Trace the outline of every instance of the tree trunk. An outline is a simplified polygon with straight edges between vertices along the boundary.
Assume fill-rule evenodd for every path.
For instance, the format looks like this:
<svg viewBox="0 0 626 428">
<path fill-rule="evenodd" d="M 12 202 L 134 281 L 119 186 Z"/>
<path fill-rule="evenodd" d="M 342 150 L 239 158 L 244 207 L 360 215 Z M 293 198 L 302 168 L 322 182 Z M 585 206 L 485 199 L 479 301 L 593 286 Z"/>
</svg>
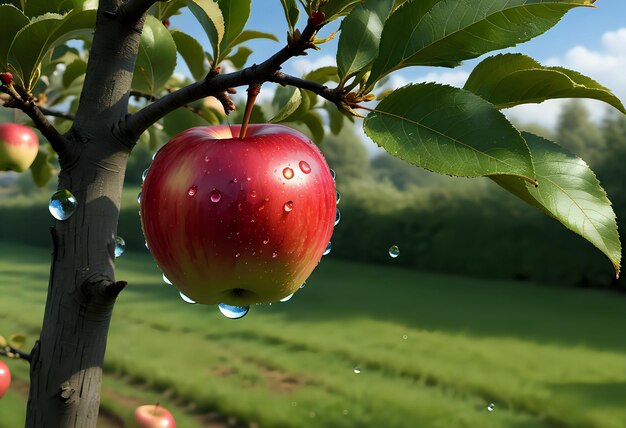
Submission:
<svg viewBox="0 0 626 428">
<path fill-rule="evenodd" d="M 31 386 L 27 412 L 26 427 L 96 427 L 99 406 L 102 369 L 110 321 L 115 299 L 126 283 L 114 281 L 114 248 L 124 175 L 128 158 L 134 142 L 126 139 L 119 127 L 126 115 L 131 81 L 143 22 L 128 22 L 116 12 L 122 0 L 101 0 L 85 82 L 73 129 L 65 135 L 69 149 L 66 155 L 60 157 L 61 170 L 58 187 L 70 190 L 78 201 L 77 209 L 69 219 L 57 222 L 52 230 L 53 250 L 48 293 L 41 335 L 31 354 Z"/>
</svg>

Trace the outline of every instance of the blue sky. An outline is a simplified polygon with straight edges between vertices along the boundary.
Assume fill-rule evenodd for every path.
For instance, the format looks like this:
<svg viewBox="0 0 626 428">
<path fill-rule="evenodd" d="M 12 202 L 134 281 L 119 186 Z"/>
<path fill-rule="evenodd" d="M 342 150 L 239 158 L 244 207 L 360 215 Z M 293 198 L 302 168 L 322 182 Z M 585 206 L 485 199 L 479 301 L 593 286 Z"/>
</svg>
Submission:
<svg viewBox="0 0 626 428">
<path fill-rule="evenodd" d="M 541 36 L 509 50 L 527 54 L 545 64 L 559 65 L 578 70 L 612 89 L 622 100 L 626 101 L 626 0 L 598 0 L 595 8 L 578 8 L 568 13 L 558 25 Z M 254 52 L 250 59 L 250 63 L 262 61 L 282 46 L 286 38 L 287 28 L 279 0 L 253 0 L 251 16 L 246 28 L 274 33 L 280 38 L 281 43 L 263 40 L 250 45 Z M 462 86 L 468 74 L 479 60 L 472 60 L 455 69 L 415 67 L 402 70 L 394 74 L 394 82 L 399 85 L 411 82 L 428 81 L 437 81 L 458 86 Z M 549 127 L 553 126 L 563 101 L 551 101 L 537 105 L 517 107 L 505 113 L 521 121 L 538 122 Z M 322 50 L 303 57 L 294 58 L 284 66 L 285 71 L 295 74 L 320 66 L 334 64 L 336 41 L 322 46 Z M 208 40 L 192 16 L 187 13 L 172 19 L 172 26 L 180 28 L 196 37 L 208 47 Z M 590 101 L 589 105 L 598 119 L 606 110 L 604 106 Z M 326 37 L 338 24 L 334 24 L 322 30 L 320 37 Z M 301 16 L 300 27 L 303 27 L 305 17 Z"/>
</svg>

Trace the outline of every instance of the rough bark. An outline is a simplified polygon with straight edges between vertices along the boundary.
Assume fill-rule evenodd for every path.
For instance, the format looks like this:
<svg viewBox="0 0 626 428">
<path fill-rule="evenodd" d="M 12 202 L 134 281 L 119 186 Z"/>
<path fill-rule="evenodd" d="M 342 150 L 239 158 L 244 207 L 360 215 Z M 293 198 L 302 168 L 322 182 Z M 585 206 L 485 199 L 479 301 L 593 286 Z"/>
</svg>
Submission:
<svg viewBox="0 0 626 428">
<path fill-rule="evenodd" d="M 143 19 L 130 24 L 114 13 L 121 1 L 100 1 L 97 25 L 80 105 L 72 130 L 64 138 L 71 149 L 60 159 L 61 169 L 58 187 L 70 190 L 78 201 L 77 211 L 66 221 L 57 221 L 52 230 L 53 250 L 48 294 L 40 338 L 31 355 L 31 386 L 27 412 L 26 427 L 95 427 L 98 413 L 102 369 L 110 320 L 115 300 L 125 283 L 115 281 L 114 250 L 122 187 L 128 156 L 134 142 L 123 138 L 117 127 L 127 113 L 127 102 Z"/>
</svg>

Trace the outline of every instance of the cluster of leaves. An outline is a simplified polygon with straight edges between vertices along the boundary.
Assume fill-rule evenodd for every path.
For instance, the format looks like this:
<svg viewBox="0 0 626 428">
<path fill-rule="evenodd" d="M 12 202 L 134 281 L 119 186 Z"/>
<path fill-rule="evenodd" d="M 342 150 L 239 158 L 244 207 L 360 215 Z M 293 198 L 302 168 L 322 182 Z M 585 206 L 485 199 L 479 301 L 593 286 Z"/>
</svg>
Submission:
<svg viewBox="0 0 626 428">
<path fill-rule="evenodd" d="M 604 190 L 584 161 L 550 141 L 516 130 L 500 109 L 557 98 L 596 98 L 626 114 L 626 109 L 611 91 L 584 75 L 559 67 L 547 67 L 526 56 L 508 53 L 485 58 L 473 71 L 463 89 L 431 83 L 412 84 L 401 88 L 388 88 L 388 75 L 405 67 L 422 66 L 457 67 L 465 60 L 525 42 L 549 30 L 572 8 L 593 6 L 594 0 L 307 0 L 280 0 L 288 27 L 288 41 L 301 36 L 297 28 L 303 15 L 321 17 L 322 24 L 341 19 L 335 66 L 319 68 L 301 78 L 321 85 L 331 85 L 339 100 L 325 101 L 309 90 L 291 86 L 277 88 L 273 104 L 275 114 L 269 121 L 304 124 L 316 142 L 324 139 L 324 116 L 335 135 L 341 130 L 345 116 L 360 116 L 361 111 L 370 111 L 362 124 L 367 135 L 391 154 L 410 163 L 441 174 L 466 177 L 488 176 L 497 184 L 551 216 L 586 239 L 606 254 L 619 274 L 621 249 L 614 213 Z M 274 35 L 246 29 L 252 0 L 171 0 L 156 3 L 145 23 L 132 86 L 137 99 L 129 106 L 132 113 L 153 99 L 191 82 L 186 78 L 173 77 L 178 53 L 184 59 L 195 81 L 220 68 L 240 69 L 245 66 L 251 51 L 244 43 L 255 38 L 278 40 Z M 23 93 L 42 93 L 48 107 L 70 100 L 70 113 L 75 109 L 89 50 L 89 35 L 95 23 L 94 0 L 69 0 L 16 2 L 0 5 L 0 68 L 12 70 Z M 205 99 L 171 113 L 140 137 L 153 148 L 169 136 L 192 126 L 220 123 L 223 119 L 216 105 Z M 186 7 L 195 17 L 210 39 L 211 52 L 206 52 L 198 40 L 178 29 L 170 29 L 163 23 Z M 61 45 L 70 38 L 83 39 L 83 49 Z M 376 97 L 379 102 L 374 109 L 362 106 Z M 320 39 L 313 39 L 314 46 L 324 42 Z"/>
<path fill-rule="evenodd" d="M 21 355 L 20 350 L 24 345 L 26 340 L 26 335 L 19 333 L 11 335 L 7 340 L 4 336 L 0 336 L 0 354 L 8 356 L 10 358 L 20 358 Z"/>
</svg>

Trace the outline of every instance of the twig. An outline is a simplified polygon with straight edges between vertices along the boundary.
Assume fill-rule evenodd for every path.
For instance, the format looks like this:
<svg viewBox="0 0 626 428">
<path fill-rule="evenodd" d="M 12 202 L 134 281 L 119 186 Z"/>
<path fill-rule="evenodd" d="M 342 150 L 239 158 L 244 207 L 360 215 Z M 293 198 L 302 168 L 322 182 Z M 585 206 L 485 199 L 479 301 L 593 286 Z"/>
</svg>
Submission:
<svg viewBox="0 0 626 428">
<path fill-rule="evenodd" d="M 338 102 L 343 98 L 344 94 L 338 91 L 330 89 L 326 86 L 313 81 L 303 79 L 283 73 L 284 72 L 277 71 L 270 77 L 269 81 L 285 86 L 292 86 L 308 90 L 334 103 Z"/>
<path fill-rule="evenodd" d="M 21 359 L 30 362 L 31 360 L 31 355 L 23 352 L 18 349 L 14 348 L 10 346 L 3 346 L 5 347 L 0 347 L 0 355 L 2 355 L 15 359 Z"/>
<path fill-rule="evenodd" d="M 45 107 L 39 106 L 39 110 L 46 116 L 58 117 L 59 118 L 66 119 L 72 121 L 75 119 L 75 116 L 72 114 L 55 110 L 49 109 Z"/>
</svg>

